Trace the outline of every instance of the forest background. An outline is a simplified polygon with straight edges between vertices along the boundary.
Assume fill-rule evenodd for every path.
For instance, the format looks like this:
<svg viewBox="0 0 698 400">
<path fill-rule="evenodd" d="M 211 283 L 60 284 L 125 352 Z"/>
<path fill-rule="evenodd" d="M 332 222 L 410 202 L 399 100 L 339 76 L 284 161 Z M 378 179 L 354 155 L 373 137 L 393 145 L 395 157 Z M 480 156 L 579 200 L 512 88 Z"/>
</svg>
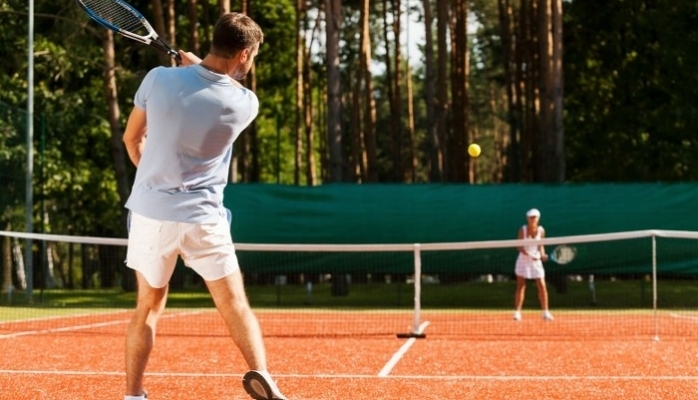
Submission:
<svg viewBox="0 0 698 400">
<path fill-rule="evenodd" d="M 209 46 L 212 25 L 222 12 L 244 11 L 261 25 L 266 35 L 255 67 L 244 83 L 258 94 L 261 104 L 259 117 L 235 143 L 230 182 L 311 185 L 334 183 L 416 183 L 439 182 L 467 184 L 518 182 L 657 182 L 696 181 L 698 173 L 698 0 L 323 0 L 131 0 L 146 16 L 165 40 L 175 46 L 204 56 Z M 35 231 L 114 237 L 125 237 L 125 203 L 135 171 L 125 155 L 121 137 L 135 91 L 149 69 L 172 62 L 155 50 L 114 35 L 87 19 L 74 1 L 35 0 L 34 39 L 34 116 L 36 157 L 34 167 Z M 28 5 L 24 0 L 0 0 L 0 88 L 0 174 L 2 178 L 0 225 L 3 230 L 24 230 L 26 159 L 25 129 L 28 92 Z M 479 143 L 484 152 L 475 160 L 465 151 L 469 143 Z"/>
</svg>

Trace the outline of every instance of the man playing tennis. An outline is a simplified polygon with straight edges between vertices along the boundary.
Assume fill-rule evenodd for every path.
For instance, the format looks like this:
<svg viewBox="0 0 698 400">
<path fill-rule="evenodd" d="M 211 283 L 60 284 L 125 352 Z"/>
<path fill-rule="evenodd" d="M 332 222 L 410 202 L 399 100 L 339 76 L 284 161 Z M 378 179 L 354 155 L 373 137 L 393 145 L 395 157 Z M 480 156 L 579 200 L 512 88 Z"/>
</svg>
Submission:
<svg viewBox="0 0 698 400">
<path fill-rule="evenodd" d="M 131 213 L 127 258 L 127 265 L 136 271 L 138 290 L 137 305 L 126 336 L 126 400 L 144 399 L 143 376 L 154 341 L 157 322 L 165 307 L 169 283 L 178 255 L 204 279 L 218 310 L 223 317 L 233 339 L 251 370 L 243 377 L 243 386 L 253 399 L 285 399 L 267 371 L 266 353 L 259 324 L 249 305 L 231 237 L 227 211 L 223 205 L 223 190 L 227 182 L 233 141 L 258 114 L 258 98 L 233 79 L 242 79 L 250 69 L 263 39 L 262 29 L 247 16 L 239 13 L 228 13 L 220 18 L 215 25 L 210 53 L 202 61 L 190 53 L 181 52 L 183 68 L 155 68 L 146 75 L 135 96 L 135 106 L 129 118 L 124 135 L 124 141 L 130 158 L 137 168 L 134 185 L 126 206 Z"/>
<path fill-rule="evenodd" d="M 519 321 L 522 319 L 521 310 L 523 305 L 526 285 L 526 280 L 535 280 L 537 287 L 539 300 L 543 313 L 543 320 L 553 320 L 553 316 L 548 309 L 548 297 L 545 279 L 545 273 L 542 262 L 547 260 L 548 258 L 543 245 L 531 245 L 518 247 L 518 256 L 516 261 L 515 270 L 517 281 L 517 285 L 515 293 L 515 307 L 514 320 Z M 518 234 L 518 239 L 541 239 L 545 237 L 545 231 L 543 227 L 539 225 L 540 213 L 536 208 L 530 210 L 526 213 L 527 223 L 520 228 Z"/>
</svg>

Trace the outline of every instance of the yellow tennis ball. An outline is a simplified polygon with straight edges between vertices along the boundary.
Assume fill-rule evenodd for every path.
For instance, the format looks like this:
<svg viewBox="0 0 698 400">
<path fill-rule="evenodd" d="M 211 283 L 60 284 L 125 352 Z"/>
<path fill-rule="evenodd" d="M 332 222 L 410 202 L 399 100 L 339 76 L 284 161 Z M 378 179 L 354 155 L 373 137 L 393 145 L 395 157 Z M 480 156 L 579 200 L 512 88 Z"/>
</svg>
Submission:
<svg viewBox="0 0 698 400">
<path fill-rule="evenodd" d="M 477 157 L 480 155 L 481 151 L 480 145 L 472 143 L 474 144 L 470 144 L 468 148 L 468 152 L 471 157 Z"/>
</svg>

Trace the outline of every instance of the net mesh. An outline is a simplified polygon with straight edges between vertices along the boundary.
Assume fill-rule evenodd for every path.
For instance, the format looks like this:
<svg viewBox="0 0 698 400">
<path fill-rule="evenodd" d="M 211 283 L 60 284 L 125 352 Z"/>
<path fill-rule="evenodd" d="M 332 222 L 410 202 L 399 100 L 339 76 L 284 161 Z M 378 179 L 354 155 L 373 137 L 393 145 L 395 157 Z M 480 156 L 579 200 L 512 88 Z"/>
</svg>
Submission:
<svg viewBox="0 0 698 400">
<path fill-rule="evenodd" d="M 516 283 L 513 272 L 517 249 L 524 241 L 505 241 L 408 245 L 278 245 L 236 244 L 236 248 L 245 279 L 247 294 L 266 336 L 392 335 L 415 331 L 423 324 L 428 335 L 480 337 L 491 339 L 519 337 L 574 338 L 598 338 L 606 336 L 684 338 L 695 334 L 697 325 L 698 232 L 645 231 L 543 239 L 549 251 L 561 243 L 573 247 L 576 255 L 568 264 L 545 263 L 550 308 L 556 320 L 543 321 L 535 283 L 527 283 L 522 322 L 513 322 L 513 299 Z M 133 272 L 124 266 L 126 240 L 1 232 L 3 271 L 2 297 L 0 301 L 0 335 L 14 336 L 44 332 L 71 335 L 94 333 L 122 335 L 136 301 Z M 159 335 L 198 336 L 224 336 L 228 334 L 200 278 L 180 262 L 171 281 L 167 311 L 158 328 Z M 30 300 L 17 284 L 26 239 L 30 237 L 34 256 L 34 293 Z"/>
</svg>

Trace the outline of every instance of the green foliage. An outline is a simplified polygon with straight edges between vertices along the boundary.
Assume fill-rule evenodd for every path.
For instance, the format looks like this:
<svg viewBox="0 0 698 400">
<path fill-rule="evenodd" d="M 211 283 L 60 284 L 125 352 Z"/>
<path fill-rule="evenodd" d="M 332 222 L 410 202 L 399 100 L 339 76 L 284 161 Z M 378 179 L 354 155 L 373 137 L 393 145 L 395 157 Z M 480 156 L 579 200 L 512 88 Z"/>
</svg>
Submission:
<svg viewBox="0 0 698 400">
<path fill-rule="evenodd" d="M 38 0 L 35 8 L 42 11 L 35 18 L 34 65 L 34 110 L 36 119 L 34 125 L 34 185 L 35 226 L 41 226 L 41 230 L 63 233 L 102 234 L 111 236 L 118 232 L 118 200 L 110 150 L 109 131 L 105 118 L 106 104 L 102 79 L 102 47 L 95 47 L 91 30 L 86 36 L 79 23 L 80 10 L 53 2 Z M 8 52 L 7 59 L 0 67 L 0 82 L 5 89 L 0 95 L 0 100 L 8 103 L 7 109 L 18 110 L 26 107 L 27 91 L 27 52 Z M 0 29 L 0 44 L 5 48 L 27 48 L 27 21 L 20 4 L 12 4 L 6 9 L 11 17 Z M 13 147 L 3 143 L 0 153 L 11 154 L 15 165 L 22 165 L 18 160 L 26 158 L 25 127 L 24 123 L 16 129 L 17 140 Z M 24 181 L 25 167 L 3 168 L 15 182 Z M 23 182 L 22 193 L 14 194 L 15 214 L 22 214 L 16 210 L 24 207 Z M 13 229 L 20 229 L 20 225 L 15 225 Z M 47 213 L 40 211 L 42 205 Z"/>
<path fill-rule="evenodd" d="M 260 100 L 260 112 L 256 121 L 259 140 L 261 177 L 262 182 L 278 182 L 292 185 L 294 172 L 294 148 L 295 138 L 294 134 L 295 114 L 295 46 L 296 40 L 294 3 L 287 0 L 275 2 L 255 2 L 250 16 L 262 27 L 265 37 L 255 64 L 258 83 L 257 94 Z"/>
<path fill-rule="evenodd" d="M 573 181 L 673 181 L 698 179 L 698 78 L 693 67 L 698 64 L 698 9 L 694 1 L 577 0 L 565 2 L 565 117 L 567 176 Z M 36 131 L 35 200 L 42 203 L 50 220 L 45 228 L 54 232 L 109 235 L 119 233 L 119 208 L 103 79 L 103 29 L 87 19 L 75 4 L 36 0 L 35 37 L 35 95 Z M 261 181 L 292 184 L 295 165 L 295 2 L 260 0 L 251 3 L 251 15 L 262 27 L 266 35 L 256 64 L 257 90 L 262 106 L 257 121 Z M 23 137 L 26 124 L 16 110 L 27 107 L 27 4 L 18 0 L 0 1 L 0 48 L 6 49 L 0 68 L 0 101 L 7 105 L 0 121 L 0 161 L 4 181 L 10 182 L 1 197 L 5 215 L 22 216 L 26 148 Z M 489 151 L 495 144 L 494 134 L 506 135 L 501 41 L 496 0 L 477 0 L 470 3 L 477 28 L 471 37 L 470 107 L 468 111 L 473 135 L 485 151 L 478 161 L 478 181 L 492 181 L 497 167 Z M 396 44 L 391 32 L 387 41 L 383 36 L 382 2 L 371 2 L 370 26 L 373 42 L 374 91 L 377 110 L 377 132 L 380 181 L 390 180 L 393 160 L 384 55 Z M 132 107 L 132 98 L 145 72 L 160 64 L 159 54 L 143 45 L 116 36 L 117 74 L 122 125 Z M 354 87 L 359 44 L 359 1 L 343 2 L 341 61 L 344 98 L 343 126 L 348 133 L 352 116 L 348 95 Z M 413 65 L 414 103 L 418 160 L 417 182 L 427 181 L 429 148 L 424 93 L 424 66 Z M 314 107 L 317 171 L 320 176 L 321 148 L 326 125 L 323 118 L 324 50 L 315 44 L 312 69 Z M 206 52 L 210 26 L 217 17 L 217 1 L 198 2 L 202 52 Z M 185 2 L 177 2 L 177 45 L 186 48 L 189 22 Z M 152 19 L 150 0 L 133 0 L 134 5 Z M 316 22 L 317 2 L 309 9 L 311 28 Z M 402 122 L 407 126 L 405 105 Z M 43 219 L 37 208 L 37 224 Z M 408 100 L 403 86 L 403 104 Z"/>
<path fill-rule="evenodd" d="M 25 184 L 26 158 L 26 145 L 25 134 L 27 121 L 26 114 L 21 110 L 15 109 L 0 101 L 0 175 L 4 186 L 0 194 L 0 229 L 5 229 L 8 224 L 13 225 L 22 221 L 21 208 L 24 204 L 26 183 Z"/>
<path fill-rule="evenodd" d="M 650 2 L 639 0 L 615 1 L 576 1 L 566 4 L 565 36 L 566 150 L 569 177 L 577 181 L 673 181 L 698 179 L 698 139 L 695 134 L 698 130 L 698 75 L 694 72 L 698 59 L 698 34 L 694 31 L 698 23 L 698 9 L 695 2 L 686 0 Z"/>
</svg>

